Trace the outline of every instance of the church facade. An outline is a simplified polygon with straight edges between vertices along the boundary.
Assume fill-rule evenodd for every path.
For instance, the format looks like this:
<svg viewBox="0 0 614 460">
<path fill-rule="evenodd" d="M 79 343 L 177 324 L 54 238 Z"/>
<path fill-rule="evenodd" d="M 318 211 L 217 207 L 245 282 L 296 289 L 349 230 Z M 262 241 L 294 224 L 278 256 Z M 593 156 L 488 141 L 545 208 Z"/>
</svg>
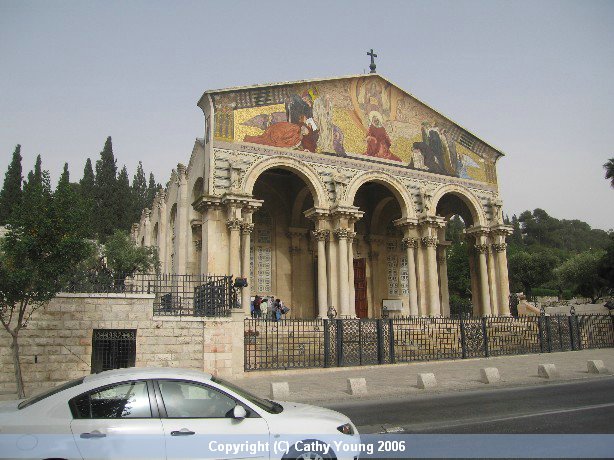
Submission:
<svg viewBox="0 0 614 460">
<path fill-rule="evenodd" d="M 355 76 L 205 91 L 198 103 L 204 114 L 204 137 L 196 140 L 188 165 L 178 164 L 165 190 L 158 193 L 151 208 L 143 211 L 140 222 L 133 226 L 133 237 L 138 244 L 158 247 L 162 273 L 230 275 L 247 278 L 248 286 L 241 289 L 241 305 L 248 316 L 253 295 L 280 297 L 297 318 L 326 317 L 330 306 L 342 317 L 380 317 L 384 310 L 394 315 L 450 316 L 445 227 L 451 216 L 460 215 L 466 226 L 474 315 L 509 315 L 509 288 L 505 239 L 511 229 L 503 224 L 495 163 L 504 154 L 376 73 Z"/>
</svg>

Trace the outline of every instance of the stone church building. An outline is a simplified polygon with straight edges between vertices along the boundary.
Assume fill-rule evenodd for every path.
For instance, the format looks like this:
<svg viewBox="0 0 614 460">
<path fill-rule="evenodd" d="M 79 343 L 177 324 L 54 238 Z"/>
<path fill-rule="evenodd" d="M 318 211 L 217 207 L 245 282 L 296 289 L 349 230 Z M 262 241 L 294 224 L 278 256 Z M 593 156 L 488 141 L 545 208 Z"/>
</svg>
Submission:
<svg viewBox="0 0 614 460">
<path fill-rule="evenodd" d="M 446 316 L 450 315 L 445 234 L 446 222 L 454 215 L 460 216 L 466 225 L 474 311 L 475 315 L 509 315 L 509 288 L 505 239 L 511 229 L 503 223 L 495 166 L 502 153 L 377 73 L 356 76 L 250 86 L 206 91 L 197 103 L 204 113 L 204 137 L 196 140 L 188 165 L 178 164 L 166 188 L 156 196 L 151 210 L 145 209 L 138 224 L 133 225 L 133 238 L 141 245 L 158 247 L 163 273 L 232 275 L 247 278 L 249 285 L 241 290 L 241 305 L 248 316 L 253 295 L 281 297 L 296 318 L 325 317 L 331 305 L 341 317 L 380 318 L 385 307 L 391 315 Z"/>
</svg>

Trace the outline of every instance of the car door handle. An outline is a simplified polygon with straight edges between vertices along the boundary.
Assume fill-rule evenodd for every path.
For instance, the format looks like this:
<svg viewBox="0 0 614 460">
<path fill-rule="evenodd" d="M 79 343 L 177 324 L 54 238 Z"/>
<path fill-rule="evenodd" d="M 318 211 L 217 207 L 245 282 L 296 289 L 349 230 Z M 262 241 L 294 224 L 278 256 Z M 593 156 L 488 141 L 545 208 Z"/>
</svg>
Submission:
<svg viewBox="0 0 614 460">
<path fill-rule="evenodd" d="M 186 436 L 193 435 L 196 433 L 193 431 L 191 431 L 185 428 L 181 429 L 183 430 L 177 431 L 173 431 L 171 432 L 171 436 Z"/>
<path fill-rule="evenodd" d="M 106 437 L 106 434 L 96 430 L 93 431 L 88 433 L 82 433 L 79 438 L 86 439 L 98 438 L 102 438 Z"/>
</svg>

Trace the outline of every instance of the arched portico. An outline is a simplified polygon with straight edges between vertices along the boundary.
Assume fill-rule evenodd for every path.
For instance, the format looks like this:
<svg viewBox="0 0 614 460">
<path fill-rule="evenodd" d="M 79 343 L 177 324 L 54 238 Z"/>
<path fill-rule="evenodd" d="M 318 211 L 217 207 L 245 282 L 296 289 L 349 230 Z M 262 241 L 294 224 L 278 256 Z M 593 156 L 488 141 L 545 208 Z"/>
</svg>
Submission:
<svg viewBox="0 0 614 460">
<path fill-rule="evenodd" d="M 325 186 L 321 178 L 313 168 L 301 161 L 293 158 L 280 156 L 280 157 L 269 158 L 258 161 L 247 170 L 241 184 L 241 188 L 242 192 L 248 195 L 252 195 L 255 183 L 262 174 L 268 170 L 273 169 L 285 169 L 298 175 L 305 183 L 311 192 L 314 200 L 314 206 L 318 208 L 328 208 L 330 205 Z"/>
<path fill-rule="evenodd" d="M 394 196 L 397 200 L 401 208 L 401 218 L 407 217 L 416 218 L 416 213 L 412 197 L 405 186 L 397 179 L 393 176 L 382 172 L 374 171 L 368 171 L 356 176 L 349 182 L 344 201 L 347 204 L 354 203 L 358 191 L 361 186 L 368 182 L 372 182 L 380 184 L 387 188 Z"/>
</svg>

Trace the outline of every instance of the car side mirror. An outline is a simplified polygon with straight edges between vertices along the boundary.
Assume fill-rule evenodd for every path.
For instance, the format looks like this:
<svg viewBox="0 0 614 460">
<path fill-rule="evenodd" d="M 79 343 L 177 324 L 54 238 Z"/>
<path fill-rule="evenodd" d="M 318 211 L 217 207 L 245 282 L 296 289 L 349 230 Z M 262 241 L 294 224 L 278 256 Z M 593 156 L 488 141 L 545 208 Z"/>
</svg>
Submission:
<svg viewBox="0 0 614 460">
<path fill-rule="evenodd" d="M 246 409 L 242 406 L 240 405 L 236 405 L 233 410 L 233 418 L 236 419 L 241 420 L 247 417 L 247 413 Z"/>
</svg>

